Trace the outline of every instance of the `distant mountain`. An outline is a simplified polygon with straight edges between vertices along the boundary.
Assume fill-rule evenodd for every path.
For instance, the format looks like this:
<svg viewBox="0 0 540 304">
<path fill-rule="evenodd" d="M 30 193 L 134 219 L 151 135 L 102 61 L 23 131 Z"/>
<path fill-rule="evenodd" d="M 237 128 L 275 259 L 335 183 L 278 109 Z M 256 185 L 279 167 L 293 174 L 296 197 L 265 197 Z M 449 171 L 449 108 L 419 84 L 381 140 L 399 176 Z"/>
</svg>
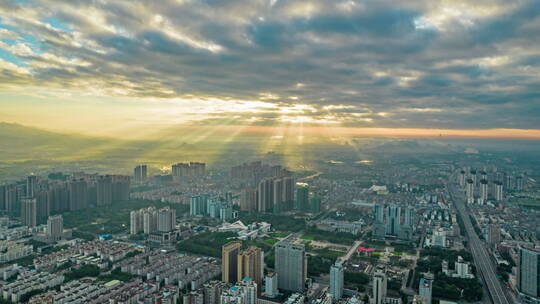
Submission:
<svg viewBox="0 0 540 304">
<path fill-rule="evenodd" d="M 6 123 L 0 123 L 0 182 L 9 180 L 13 181 L 29 173 L 44 173 L 57 168 L 64 169 L 67 164 L 75 164 L 69 168 L 77 168 L 79 163 L 88 158 L 89 152 L 93 149 L 107 145 L 112 140 L 87 137 L 70 134 L 62 134 L 16 124 Z"/>
<path fill-rule="evenodd" d="M 0 151 L 16 149 L 27 147 L 47 145 L 47 146 L 64 145 L 68 142 L 81 144 L 82 143 L 91 144 L 99 143 L 107 141 L 107 140 L 71 134 L 65 134 L 52 132 L 36 128 L 10 123 L 0 122 L 0 137 L 3 143 L 0 147 Z"/>
</svg>

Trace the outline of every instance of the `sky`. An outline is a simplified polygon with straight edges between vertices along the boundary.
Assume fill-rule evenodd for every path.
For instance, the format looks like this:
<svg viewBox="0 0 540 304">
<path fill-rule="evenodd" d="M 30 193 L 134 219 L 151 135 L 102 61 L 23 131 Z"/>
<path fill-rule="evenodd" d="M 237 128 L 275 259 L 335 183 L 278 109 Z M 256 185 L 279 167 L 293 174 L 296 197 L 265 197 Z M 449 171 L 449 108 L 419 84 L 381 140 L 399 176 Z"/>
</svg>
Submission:
<svg viewBox="0 0 540 304">
<path fill-rule="evenodd" d="M 420 0 L 410 1 L 364 0 L 360 1 L 322 0 L 113 0 L 0 0 L 0 120 L 57 131 L 105 136 L 150 137 L 177 126 L 212 126 L 236 132 L 245 129 L 270 133 L 282 126 L 308 134 L 322 130 L 351 135 L 498 137 L 540 138 L 540 6 L 537 0 Z"/>
</svg>

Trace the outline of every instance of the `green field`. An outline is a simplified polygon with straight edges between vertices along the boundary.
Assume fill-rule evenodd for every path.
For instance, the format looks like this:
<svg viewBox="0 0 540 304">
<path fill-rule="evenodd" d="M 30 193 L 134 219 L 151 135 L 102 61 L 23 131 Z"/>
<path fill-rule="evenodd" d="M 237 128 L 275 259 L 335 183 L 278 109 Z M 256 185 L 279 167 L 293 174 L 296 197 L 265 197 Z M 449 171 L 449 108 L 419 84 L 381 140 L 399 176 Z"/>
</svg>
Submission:
<svg viewBox="0 0 540 304">
<path fill-rule="evenodd" d="M 278 241 L 279 243 L 279 240 L 274 238 L 266 238 L 268 239 L 264 239 L 263 241 L 271 245 L 273 245 L 277 243 Z"/>
</svg>

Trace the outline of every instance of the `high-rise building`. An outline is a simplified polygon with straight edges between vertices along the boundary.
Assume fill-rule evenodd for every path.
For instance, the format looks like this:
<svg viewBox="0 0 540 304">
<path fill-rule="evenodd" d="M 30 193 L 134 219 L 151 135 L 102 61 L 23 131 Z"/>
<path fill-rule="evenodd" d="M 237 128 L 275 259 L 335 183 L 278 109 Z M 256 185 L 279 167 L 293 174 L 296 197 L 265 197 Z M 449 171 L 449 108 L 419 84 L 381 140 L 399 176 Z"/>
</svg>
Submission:
<svg viewBox="0 0 540 304">
<path fill-rule="evenodd" d="M 373 232 L 373 236 L 376 237 L 380 238 L 384 238 L 386 234 L 385 219 L 385 209 L 383 204 L 376 203 L 374 206 L 374 215 Z"/>
<path fill-rule="evenodd" d="M 394 205 L 390 205 L 387 209 L 387 213 L 386 232 L 387 235 L 398 236 L 400 232 L 401 218 L 401 208 L 398 206 Z"/>
<path fill-rule="evenodd" d="M 235 285 L 244 290 L 245 298 L 246 299 L 245 304 L 256 304 L 257 300 L 258 290 L 258 284 L 248 277 L 244 278 Z"/>
<path fill-rule="evenodd" d="M 404 211 L 404 221 L 402 226 L 400 230 L 400 238 L 408 240 L 412 239 L 415 225 L 415 211 L 413 206 L 407 206 Z"/>
<path fill-rule="evenodd" d="M 153 207 L 149 207 L 144 211 L 143 216 L 143 230 L 144 234 L 150 234 L 156 231 L 157 229 L 157 210 Z"/>
<path fill-rule="evenodd" d="M 223 245 L 222 250 L 222 281 L 224 282 L 233 283 L 237 281 L 238 275 L 238 257 L 242 244 L 242 243 L 238 241 L 234 241 Z"/>
<path fill-rule="evenodd" d="M 404 226 L 408 227 L 412 227 L 414 226 L 415 216 L 415 211 L 413 206 L 407 206 L 405 210 L 404 222 Z"/>
<path fill-rule="evenodd" d="M 180 303 L 187 304 L 205 304 L 205 296 L 203 291 L 201 290 L 195 290 L 182 295 L 182 302 Z M 215 303 L 215 304 L 219 304 L 219 301 Z M 171 302 L 167 303 L 168 304 Z"/>
<path fill-rule="evenodd" d="M 258 286 L 262 286 L 263 266 L 263 253 L 261 249 L 255 246 L 251 246 L 247 249 L 242 251 L 238 254 L 237 271 L 237 281 L 241 281 L 243 279 L 247 277 L 254 281 Z"/>
<path fill-rule="evenodd" d="M 305 252 L 305 248 L 303 244 L 294 243 L 293 241 L 286 239 L 275 245 L 275 270 L 278 275 L 278 285 L 280 289 L 296 292 L 301 292 L 304 290 L 307 271 Z"/>
<path fill-rule="evenodd" d="M 272 178 L 266 178 L 261 180 L 258 186 L 258 197 L 257 208 L 259 212 L 265 212 L 271 210 L 273 207 L 274 197 L 273 199 L 274 192 L 273 187 L 274 183 Z"/>
<path fill-rule="evenodd" d="M 227 221 L 233 219 L 234 214 L 233 213 L 233 209 L 232 204 L 228 203 L 224 202 L 226 203 L 221 203 L 219 206 L 219 218 L 225 221 Z"/>
<path fill-rule="evenodd" d="M 190 162 L 189 167 L 190 165 L 190 174 L 193 176 L 198 177 L 202 177 L 206 175 L 206 164 L 201 162 Z"/>
<path fill-rule="evenodd" d="M 37 220 L 37 224 L 41 224 L 45 223 L 47 218 L 50 214 L 51 210 L 50 198 L 47 190 L 35 190 L 33 198 L 37 199 L 36 200 L 37 208 L 37 215 L 36 213 Z"/>
<path fill-rule="evenodd" d="M 284 190 L 284 184 L 282 179 L 281 178 L 277 178 L 273 180 L 273 196 L 272 211 L 275 213 L 279 213 L 283 208 L 284 198 L 283 194 Z"/>
<path fill-rule="evenodd" d="M 141 210 L 135 210 L 130 212 L 130 233 L 131 235 L 135 235 L 142 231 L 144 231 L 143 228 L 143 221 L 144 223 L 143 216 L 144 212 L 142 208 Z"/>
<path fill-rule="evenodd" d="M 494 197 L 496 201 L 501 201 L 503 198 L 503 185 L 501 182 L 497 181 L 495 182 L 494 183 Z"/>
<path fill-rule="evenodd" d="M 220 304 L 256 304 L 257 300 L 257 284 L 248 278 L 246 278 L 235 285 L 226 290 L 222 291 L 220 298 Z"/>
<path fill-rule="evenodd" d="M 318 196 L 314 196 L 310 198 L 311 210 L 312 213 L 317 213 L 321 212 L 321 200 Z"/>
<path fill-rule="evenodd" d="M 471 179 L 472 180 L 474 185 L 476 185 L 478 180 L 477 177 L 477 171 L 473 169 L 471 169 L 469 175 L 469 179 Z"/>
<path fill-rule="evenodd" d="M 144 183 L 147 179 L 147 165 L 145 164 L 140 164 L 142 165 L 137 165 L 134 169 L 134 179 L 135 183 Z"/>
<path fill-rule="evenodd" d="M 481 180 L 480 183 L 480 200 L 481 204 L 483 204 L 487 202 L 488 198 L 488 181 L 486 180 Z"/>
<path fill-rule="evenodd" d="M 0 210 L 5 211 L 6 211 L 6 202 L 5 198 L 6 196 L 6 192 L 8 188 L 8 185 L 0 185 Z"/>
<path fill-rule="evenodd" d="M 515 183 L 516 188 L 515 186 L 516 191 L 523 191 L 524 189 L 524 179 L 522 175 L 516 176 Z"/>
<path fill-rule="evenodd" d="M 173 181 L 178 182 L 184 179 L 195 178 L 203 177 L 206 173 L 206 164 L 197 162 L 192 162 L 188 163 L 183 163 L 173 164 L 171 170 L 172 168 L 172 173 Z"/>
<path fill-rule="evenodd" d="M 98 206 L 111 205 L 113 200 L 113 180 L 111 175 L 107 175 L 103 176 L 99 176 L 97 181 L 97 185 L 96 189 L 97 193 L 96 205 Z"/>
<path fill-rule="evenodd" d="M 192 196 L 190 199 L 190 215 L 195 216 L 200 215 L 204 215 L 208 213 L 208 196 L 206 195 L 195 195 L 197 196 Z"/>
<path fill-rule="evenodd" d="M 230 288 L 230 285 L 231 284 L 215 280 L 217 281 L 212 281 L 208 282 L 203 285 L 204 300 L 203 303 L 206 304 L 219 304 L 220 302 L 220 297 L 222 292 Z M 185 301 L 184 304 L 186 304 Z"/>
<path fill-rule="evenodd" d="M 474 195 L 475 183 L 473 179 L 468 179 L 466 182 L 466 193 L 467 203 L 469 203 L 469 204 L 474 202 Z"/>
<path fill-rule="evenodd" d="M 256 190 L 250 188 L 246 188 L 241 191 L 240 198 L 240 210 L 245 211 L 253 211 L 257 210 L 257 194 Z"/>
<path fill-rule="evenodd" d="M 33 175 L 29 175 L 27 178 L 26 185 L 26 195 L 28 198 L 32 198 L 35 197 L 35 192 L 37 188 L 37 176 Z"/>
<path fill-rule="evenodd" d="M 154 206 L 130 212 L 130 234 L 134 235 L 142 232 L 145 234 L 151 234 L 157 232 L 170 232 L 176 229 L 176 211 L 174 208 L 166 207 L 157 210 Z"/>
<path fill-rule="evenodd" d="M 464 187 L 465 186 L 466 176 L 466 172 L 463 170 L 461 170 L 458 175 L 458 182 L 460 186 L 460 187 Z"/>
<path fill-rule="evenodd" d="M 37 200 L 34 198 L 26 198 L 21 200 L 21 216 L 22 224 L 29 227 L 35 227 L 37 224 Z"/>
<path fill-rule="evenodd" d="M 446 231 L 442 228 L 434 228 L 432 233 L 432 244 L 433 246 L 445 248 L 446 246 Z"/>
<path fill-rule="evenodd" d="M 88 193 L 87 182 L 83 179 L 75 179 L 70 182 L 69 187 L 69 193 L 70 211 L 86 209 L 88 205 Z"/>
<path fill-rule="evenodd" d="M 50 239 L 56 241 L 61 239 L 63 235 L 63 220 L 62 215 L 55 215 L 53 216 L 49 216 L 47 221 L 46 236 Z"/>
<path fill-rule="evenodd" d="M 488 176 L 486 171 L 480 171 L 479 181 L 485 180 L 488 181 Z"/>
<path fill-rule="evenodd" d="M 266 275 L 265 280 L 265 296 L 271 298 L 277 297 L 278 295 L 278 278 L 276 273 L 274 272 L 270 272 Z"/>
<path fill-rule="evenodd" d="M 373 276 L 373 295 L 372 304 L 384 304 L 387 293 L 387 278 L 385 274 L 383 272 L 377 271 Z"/>
<path fill-rule="evenodd" d="M 220 216 L 221 211 L 222 203 L 219 199 L 215 198 L 210 198 L 208 201 L 208 215 L 212 218 L 219 218 Z"/>
<path fill-rule="evenodd" d="M 454 264 L 454 268 L 456 273 L 455 277 L 466 279 L 470 279 L 474 277 L 473 276 L 470 272 L 470 263 L 465 261 L 461 256 L 458 256 L 458 258 Z"/>
<path fill-rule="evenodd" d="M 112 201 L 125 201 L 129 199 L 130 187 L 131 179 L 130 181 L 130 176 L 117 175 L 113 175 L 112 178 L 113 183 L 112 192 L 113 192 Z"/>
<path fill-rule="evenodd" d="M 420 280 L 419 287 L 419 295 L 424 299 L 426 304 L 432 304 L 432 291 L 433 285 L 432 287 L 433 281 L 433 275 L 429 273 L 428 273 Z"/>
<path fill-rule="evenodd" d="M 335 264 L 332 265 L 330 269 L 330 292 L 332 296 L 333 299 L 337 301 L 337 300 L 341 299 L 343 295 L 344 277 L 344 271 L 343 266 L 340 260 L 338 259 Z"/>
<path fill-rule="evenodd" d="M 169 207 L 165 207 L 160 209 L 159 209 L 157 213 L 157 231 L 162 232 L 169 232 L 175 230 L 176 224 L 176 209 L 174 209 Z"/>
<path fill-rule="evenodd" d="M 16 203 L 18 202 L 21 197 L 19 194 L 20 192 L 18 191 L 19 187 L 16 185 L 6 185 L 4 186 L 0 186 L 2 190 L 3 194 L 4 201 L 3 204 L 3 210 L 9 215 L 13 215 L 15 211 L 16 207 Z"/>
<path fill-rule="evenodd" d="M 504 183 L 505 181 L 505 188 L 507 191 L 512 190 L 516 187 L 513 186 L 515 185 L 514 180 L 512 175 L 506 175 L 505 178 Z"/>
<path fill-rule="evenodd" d="M 288 176 L 284 176 L 286 177 L 282 177 L 283 181 L 283 190 L 282 194 L 283 198 L 282 197 L 283 202 L 287 205 L 288 208 L 292 208 L 292 206 L 294 203 L 294 199 L 295 181 L 294 177 Z"/>
<path fill-rule="evenodd" d="M 519 249 L 518 272 L 517 284 L 519 296 L 522 300 L 522 303 L 540 303 L 540 249 L 520 247 Z"/>
<path fill-rule="evenodd" d="M 384 223 L 384 206 L 381 204 L 375 204 L 374 207 L 374 221 L 377 223 Z"/>
<path fill-rule="evenodd" d="M 296 190 L 296 208 L 299 210 L 306 212 L 309 210 L 309 188 L 306 186 L 298 186 Z"/>
</svg>

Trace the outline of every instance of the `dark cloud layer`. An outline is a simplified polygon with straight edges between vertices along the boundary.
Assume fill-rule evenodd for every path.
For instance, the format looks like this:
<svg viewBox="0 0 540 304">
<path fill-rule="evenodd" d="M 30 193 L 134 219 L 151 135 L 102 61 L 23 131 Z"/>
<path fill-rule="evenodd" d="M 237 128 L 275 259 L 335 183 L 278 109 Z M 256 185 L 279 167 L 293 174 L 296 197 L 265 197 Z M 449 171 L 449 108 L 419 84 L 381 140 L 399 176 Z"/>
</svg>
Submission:
<svg viewBox="0 0 540 304">
<path fill-rule="evenodd" d="M 347 126 L 421 127 L 448 128 L 540 128 L 540 6 L 537 1 L 440 0 L 398 1 L 366 0 L 362 1 L 320 0 L 307 1 L 263 0 L 237 0 L 101 1 L 9 0 L 0 3 L 0 80 L 4 88 L 41 87 L 97 91 L 109 95 L 168 98 L 216 98 L 221 100 L 260 101 L 275 104 L 275 108 L 259 111 L 257 124 L 272 124 L 286 116 L 304 116 L 310 118 L 309 122 L 336 123 Z M 282 111 L 297 104 L 308 105 L 298 111 Z M 244 114 L 236 121 L 248 123 L 251 114 Z"/>
</svg>

